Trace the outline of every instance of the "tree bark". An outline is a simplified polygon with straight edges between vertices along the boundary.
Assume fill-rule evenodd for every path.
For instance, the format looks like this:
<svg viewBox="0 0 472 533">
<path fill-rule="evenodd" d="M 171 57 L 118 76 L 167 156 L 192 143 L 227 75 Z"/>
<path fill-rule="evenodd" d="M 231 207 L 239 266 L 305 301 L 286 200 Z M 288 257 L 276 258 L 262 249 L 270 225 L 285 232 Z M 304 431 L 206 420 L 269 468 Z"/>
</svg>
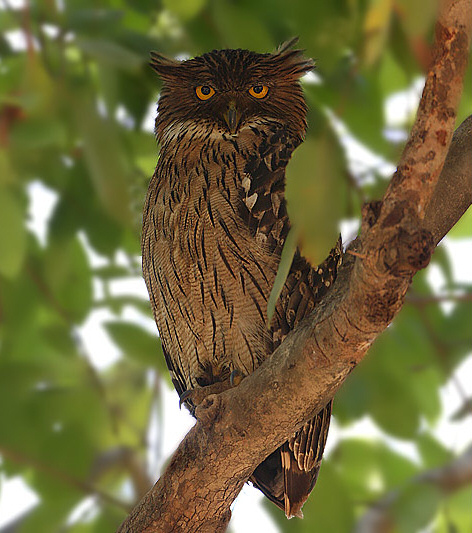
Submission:
<svg viewBox="0 0 472 533">
<path fill-rule="evenodd" d="M 179 446 L 163 476 L 142 499 L 121 526 L 118 532 L 219 532 L 225 530 L 231 515 L 229 507 L 257 465 L 325 405 L 334 395 L 349 374 L 362 359 L 375 339 L 391 322 L 401 307 L 413 275 L 428 264 L 435 246 L 456 222 L 471 203 L 472 195 L 471 132 L 472 118 L 468 119 L 457 131 L 445 167 L 441 173 L 451 139 L 468 55 L 472 21 L 472 2 L 468 0 L 451 0 L 443 3 L 438 19 L 433 64 L 428 75 L 416 120 L 396 172 L 382 201 L 365 206 L 360 236 L 352 244 L 341 268 L 334 286 L 310 317 L 300 323 L 268 360 L 234 389 L 207 398 L 196 410 L 197 422 Z"/>
</svg>

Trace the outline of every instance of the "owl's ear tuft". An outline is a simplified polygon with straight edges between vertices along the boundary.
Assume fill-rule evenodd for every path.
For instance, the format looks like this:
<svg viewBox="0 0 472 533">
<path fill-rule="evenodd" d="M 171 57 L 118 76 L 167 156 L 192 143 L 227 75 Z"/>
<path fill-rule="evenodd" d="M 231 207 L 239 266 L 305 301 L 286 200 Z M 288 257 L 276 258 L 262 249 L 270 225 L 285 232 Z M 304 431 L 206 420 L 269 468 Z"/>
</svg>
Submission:
<svg viewBox="0 0 472 533">
<path fill-rule="evenodd" d="M 281 44 L 274 53 L 270 55 L 271 60 L 274 66 L 279 70 L 279 74 L 288 78 L 293 78 L 297 79 L 313 69 L 316 66 L 313 60 L 304 56 L 304 50 L 291 48 L 298 42 L 298 37 L 295 37 Z"/>
<path fill-rule="evenodd" d="M 156 71 L 163 80 L 166 80 L 178 77 L 180 68 L 182 63 L 180 61 L 170 58 L 152 50 L 150 54 L 151 58 L 150 65 L 153 70 Z"/>
<path fill-rule="evenodd" d="M 274 54 L 280 54 L 290 49 L 296 44 L 297 44 L 299 40 L 299 36 L 295 36 L 290 39 L 286 41 L 285 41 L 278 46 L 275 51 Z"/>
</svg>

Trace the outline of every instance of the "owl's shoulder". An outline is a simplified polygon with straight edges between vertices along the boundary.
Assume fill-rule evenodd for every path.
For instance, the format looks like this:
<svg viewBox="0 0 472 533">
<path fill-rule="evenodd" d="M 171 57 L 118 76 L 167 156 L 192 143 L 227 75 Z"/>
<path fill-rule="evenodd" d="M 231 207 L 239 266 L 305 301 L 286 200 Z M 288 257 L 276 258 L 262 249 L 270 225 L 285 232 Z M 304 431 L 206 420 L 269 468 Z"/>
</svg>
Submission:
<svg viewBox="0 0 472 533">
<path fill-rule="evenodd" d="M 285 200 L 285 170 L 293 151 L 301 143 L 301 138 L 295 136 L 283 125 L 273 123 L 259 128 L 255 126 L 251 129 L 255 139 L 252 150 L 246 156 L 243 171 L 242 186 L 239 192 L 241 201 L 240 206 L 240 217 L 247 223 L 252 237 L 259 241 L 267 247 L 270 253 L 280 255 L 289 229 L 289 224 Z"/>
</svg>

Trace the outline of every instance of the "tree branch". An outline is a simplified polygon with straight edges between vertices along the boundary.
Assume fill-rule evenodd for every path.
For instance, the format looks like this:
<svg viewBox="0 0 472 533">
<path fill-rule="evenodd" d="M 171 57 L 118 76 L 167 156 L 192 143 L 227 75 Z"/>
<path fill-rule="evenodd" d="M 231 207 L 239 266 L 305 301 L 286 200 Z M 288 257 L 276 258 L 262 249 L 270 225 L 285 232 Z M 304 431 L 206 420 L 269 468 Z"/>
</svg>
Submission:
<svg viewBox="0 0 472 533">
<path fill-rule="evenodd" d="M 216 532 L 225 530 L 231 515 L 229 507 L 256 466 L 326 404 L 334 395 L 354 367 L 360 362 L 375 339 L 390 323 L 402 306 L 407 289 L 415 272 L 427 265 L 436 244 L 462 214 L 472 195 L 472 165 L 466 166 L 463 153 L 470 147 L 470 125 L 458 130 L 453 150 L 446 169 L 441 173 L 452 134 L 468 52 L 472 20 L 472 3 L 468 0 L 452 0 L 444 4 L 438 19 L 433 64 L 427 79 L 416 121 L 396 172 L 382 202 L 371 204 L 364 209 L 361 235 L 351 246 L 360 256 L 347 255 L 332 289 L 310 317 L 300 323 L 268 360 L 234 389 L 207 398 L 196 410 L 197 422 L 181 443 L 162 477 L 137 505 L 120 528 L 119 532 Z M 439 194 L 448 189 L 449 216 L 443 217 Z M 458 201 L 459 186 L 468 189 L 467 201 Z"/>
<path fill-rule="evenodd" d="M 51 478 L 71 487 L 88 495 L 99 497 L 105 503 L 109 504 L 128 512 L 131 506 L 126 502 L 119 499 L 103 491 L 89 482 L 79 479 L 51 465 L 46 464 L 34 458 L 25 455 L 20 452 L 10 449 L 4 446 L 0 445 L 0 456 L 9 460 L 15 463 L 30 466 L 36 470 L 45 474 Z"/>
<path fill-rule="evenodd" d="M 445 493 L 450 493 L 472 483 L 472 445 L 464 453 L 445 466 L 426 471 L 413 478 L 410 483 L 413 484 L 428 484 L 436 487 Z M 394 531 L 394 522 L 391 515 L 391 510 L 401 494 L 401 490 L 394 490 L 388 494 L 366 512 L 357 523 L 354 530 L 355 533 L 389 533 Z"/>
</svg>

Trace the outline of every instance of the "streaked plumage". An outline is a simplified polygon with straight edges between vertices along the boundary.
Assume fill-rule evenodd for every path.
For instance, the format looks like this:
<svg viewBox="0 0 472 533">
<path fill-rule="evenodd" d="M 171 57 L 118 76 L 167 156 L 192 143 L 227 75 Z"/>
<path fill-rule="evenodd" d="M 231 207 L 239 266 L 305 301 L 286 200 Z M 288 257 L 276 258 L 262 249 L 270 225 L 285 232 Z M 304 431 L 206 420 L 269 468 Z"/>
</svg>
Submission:
<svg viewBox="0 0 472 533">
<path fill-rule="evenodd" d="M 297 322 L 308 314 L 334 281 L 341 254 L 339 242 L 322 265 L 313 269 L 297 252 L 269 328 L 267 324 L 267 304 L 289 227 L 284 196 L 285 168 L 294 149 L 302 142 L 306 128 L 306 106 L 298 79 L 314 65 L 299 52 L 286 46 L 272 54 L 259 54 L 244 50 L 220 50 L 181 63 L 153 53 L 152 65 L 164 82 L 160 97 L 156 127 L 160 153 L 155 173 L 150 183 L 144 210 L 142 240 L 143 270 L 167 363 L 175 388 L 181 397 L 187 391 L 226 380 L 234 369 L 246 376 L 271 354 Z M 331 403 L 255 470 L 250 480 L 289 516 L 297 515 L 316 481 L 330 420 Z M 191 395 L 185 402 L 192 408 Z"/>
</svg>

